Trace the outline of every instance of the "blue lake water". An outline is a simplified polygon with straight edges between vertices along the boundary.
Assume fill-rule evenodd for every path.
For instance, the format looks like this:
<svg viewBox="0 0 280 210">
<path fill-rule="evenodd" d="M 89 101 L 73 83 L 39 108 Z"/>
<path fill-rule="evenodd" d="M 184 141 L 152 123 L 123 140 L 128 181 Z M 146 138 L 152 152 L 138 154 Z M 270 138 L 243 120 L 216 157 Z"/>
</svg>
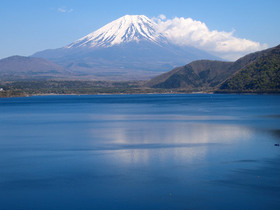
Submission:
<svg viewBox="0 0 280 210">
<path fill-rule="evenodd" d="M 274 145 L 280 143 L 280 95 L 227 95 L 205 94 L 188 94 L 186 95 L 118 95 L 96 96 L 39 96 L 23 98 L 12 98 L 0 99 L 0 209 L 135 209 L 280 209 L 280 148 Z"/>
</svg>

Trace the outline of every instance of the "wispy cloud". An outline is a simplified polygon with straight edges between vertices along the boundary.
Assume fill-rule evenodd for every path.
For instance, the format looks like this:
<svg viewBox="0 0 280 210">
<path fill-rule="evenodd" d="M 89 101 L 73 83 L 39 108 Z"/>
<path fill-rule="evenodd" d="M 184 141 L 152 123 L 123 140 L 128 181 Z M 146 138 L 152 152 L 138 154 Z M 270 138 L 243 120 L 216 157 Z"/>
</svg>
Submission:
<svg viewBox="0 0 280 210">
<path fill-rule="evenodd" d="M 163 14 L 162 14 L 157 17 L 161 20 L 165 20 L 166 18 L 167 17 Z"/>
<path fill-rule="evenodd" d="M 63 13 L 70 13 L 74 11 L 73 9 L 68 9 L 65 7 L 60 7 L 62 8 L 58 8 L 57 11 Z"/>
<path fill-rule="evenodd" d="M 267 48 L 268 45 L 246 39 L 240 38 L 234 36 L 234 31 L 230 32 L 220 31 L 214 30 L 210 31 L 205 23 L 188 18 L 180 18 L 176 17 L 172 19 L 165 19 L 165 15 L 160 15 L 159 17 L 154 19 L 158 24 L 158 31 L 164 34 L 169 40 L 175 44 L 183 46 L 192 46 L 197 48 L 203 50 L 210 52 L 225 59 L 234 60 L 248 53 L 260 50 Z"/>
</svg>

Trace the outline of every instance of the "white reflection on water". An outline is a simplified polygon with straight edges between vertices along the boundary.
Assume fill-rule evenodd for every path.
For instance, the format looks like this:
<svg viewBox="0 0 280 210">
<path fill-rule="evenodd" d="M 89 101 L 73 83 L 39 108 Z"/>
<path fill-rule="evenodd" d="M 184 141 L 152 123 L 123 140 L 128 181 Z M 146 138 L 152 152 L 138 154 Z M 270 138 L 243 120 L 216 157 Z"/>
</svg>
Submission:
<svg viewBox="0 0 280 210">
<path fill-rule="evenodd" d="M 119 115 L 107 116 L 93 116 L 94 120 L 97 120 L 93 126 L 91 131 L 92 135 L 92 146 L 96 148 L 108 150 L 122 150 L 113 157 L 124 163 L 147 163 L 151 160 L 151 156 L 158 158 L 160 161 L 165 162 L 167 158 L 170 158 L 187 162 L 191 162 L 195 159 L 205 157 L 209 146 L 215 145 L 236 143 L 250 139 L 253 131 L 246 127 L 228 124 L 211 123 L 211 120 L 220 120 L 220 122 L 225 122 L 232 118 L 225 116 L 221 117 L 217 116 L 176 116 L 156 115 L 152 116 L 148 115 L 143 116 Z"/>
<path fill-rule="evenodd" d="M 168 162 L 173 162 L 178 161 L 176 162 L 192 163 L 194 160 L 199 159 L 203 159 L 205 156 L 207 151 L 207 147 L 203 146 L 205 147 L 199 147 L 170 148 L 158 149 L 160 148 L 152 149 L 140 149 L 122 150 L 118 151 L 113 155 L 111 160 L 109 160 L 115 162 L 118 164 L 122 163 L 123 164 L 127 165 L 131 164 L 142 165 L 152 165 L 154 161 L 155 162 L 159 163 L 164 164 Z"/>
</svg>

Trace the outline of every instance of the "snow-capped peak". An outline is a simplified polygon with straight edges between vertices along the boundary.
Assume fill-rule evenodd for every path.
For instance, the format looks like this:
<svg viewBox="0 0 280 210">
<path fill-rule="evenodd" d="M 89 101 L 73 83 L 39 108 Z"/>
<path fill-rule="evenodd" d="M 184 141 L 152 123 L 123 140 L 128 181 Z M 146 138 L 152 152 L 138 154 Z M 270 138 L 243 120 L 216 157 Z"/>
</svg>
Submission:
<svg viewBox="0 0 280 210">
<path fill-rule="evenodd" d="M 95 47 L 108 47 L 122 43 L 134 41 L 138 42 L 142 40 L 150 41 L 158 44 L 166 39 L 162 35 L 156 32 L 156 23 L 147 17 L 143 15 L 126 15 L 118 19 L 109 23 L 103 27 L 93 32 L 71 44 L 65 47 L 67 48 L 88 47 L 90 48 Z"/>
</svg>

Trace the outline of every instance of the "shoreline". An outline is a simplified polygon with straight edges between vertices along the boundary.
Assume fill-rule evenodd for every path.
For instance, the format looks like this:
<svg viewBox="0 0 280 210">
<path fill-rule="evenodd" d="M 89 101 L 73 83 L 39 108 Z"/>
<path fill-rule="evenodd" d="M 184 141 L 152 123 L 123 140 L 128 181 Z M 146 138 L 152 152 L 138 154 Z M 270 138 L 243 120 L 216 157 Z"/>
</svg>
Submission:
<svg viewBox="0 0 280 210">
<path fill-rule="evenodd" d="M 275 94 L 280 95 L 280 89 L 264 89 L 256 90 L 252 89 L 244 90 L 223 90 L 218 87 L 214 88 L 205 86 L 200 88 L 176 88 L 172 89 L 166 88 L 155 88 L 146 86 L 141 82 L 130 81 L 120 82 L 98 81 L 96 82 L 84 81 L 85 82 L 77 81 L 16 81 L 6 82 L 2 81 L 0 84 L 0 98 L 19 97 L 43 96 L 54 95 L 116 95 L 139 94 Z"/>
<path fill-rule="evenodd" d="M 58 93 L 52 93 L 32 94 L 15 95 L 7 96 L 0 96 L 0 99 L 9 98 L 24 98 L 38 96 L 92 96 L 90 95 L 95 96 L 99 95 L 101 96 L 120 95 L 184 95 L 199 94 L 204 95 L 202 94 L 207 94 L 212 95 L 210 94 L 224 95 L 222 94 L 231 95 L 280 95 L 280 93 L 278 92 L 214 92 L 216 91 L 208 92 L 198 92 L 194 91 L 196 92 L 162 92 L 142 93 L 138 92 L 132 93 L 134 92 L 126 93 L 85 93 L 81 94 L 75 93 L 64 93 L 66 94 Z"/>
</svg>

